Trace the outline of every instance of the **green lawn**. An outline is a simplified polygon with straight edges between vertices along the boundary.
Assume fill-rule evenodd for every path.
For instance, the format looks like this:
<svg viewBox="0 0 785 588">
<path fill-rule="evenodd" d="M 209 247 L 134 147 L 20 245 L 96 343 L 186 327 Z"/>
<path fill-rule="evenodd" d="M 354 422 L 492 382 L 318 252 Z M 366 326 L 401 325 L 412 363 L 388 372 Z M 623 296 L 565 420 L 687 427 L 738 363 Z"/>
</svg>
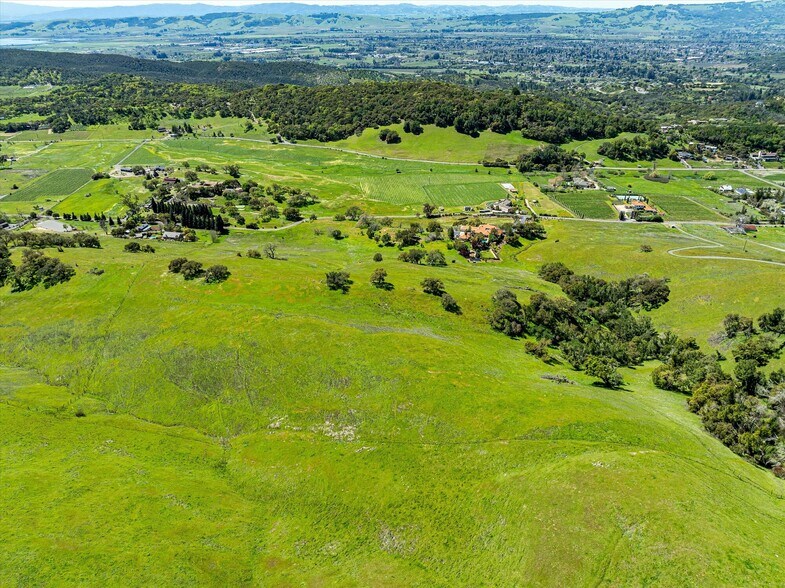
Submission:
<svg viewBox="0 0 785 588">
<path fill-rule="evenodd" d="M 652 315 L 657 325 L 706 341 L 729 311 L 758 315 L 777 304 L 782 268 L 672 257 L 667 250 L 696 244 L 685 235 L 664 226 L 553 221 L 546 223 L 550 238 L 520 250 L 502 250 L 503 263 L 469 264 L 443 247 L 449 266 L 436 269 L 397 261 L 397 250 L 378 247 L 355 229 L 341 242 L 328 237 L 329 221 L 272 234 L 236 232 L 216 243 L 155 243 L 156 254 L 124 254 L 122 240 L 102 238 L 103 250 L 45 250 L 78 267 L 76 277 L 67 284 L 18 294 L 0 288 L 0 306 L 10 319 L 0 329 L 0 455 L 3 467 L 0 489 L 0 584 L 217 585 L 472 585 L 480 578 L 490 585 L 778 585 L 785 565 L 770 554 L 783 552 L 783 482 L 743 461 L 705 433 L 680 396 L 656 390 L 650 384 L 651 365 L 625 371 L 626 388 L 613 392 L 591 385 L 592 379 L 561 364 L 547 365 L 523 352 L 523 344 L 491 331 L 485 320 L 491 294 L 500 287 L 512 287 L 523 301 L 535 291 L 558 292 L 533 274 L 544 261 L 562 260 L 575 270 L 613 279 L 639 272 L 671 277 L 672 301 Z M 165 269 L 177 256 L 228 266 L 233 275 L 221 286 L 186 281 Z M 418 284 L 426 276 L 439 277 L 462 307 L 462 315 L 447 314 Z M 347 295 L 326 290 L 324 271 L 346 268 L 355 282 Z M 246 250 L 277 242 L 282 260 L 249 259 Z M 393 291 L 376 290 L 367 281 L 375 267 L 387 268 Z M 576 383 L 562 386 L 541 376 L 561 373 Z M 640 243 L 651 244 L 653 253 L 641 253 Z"/>
</svg>

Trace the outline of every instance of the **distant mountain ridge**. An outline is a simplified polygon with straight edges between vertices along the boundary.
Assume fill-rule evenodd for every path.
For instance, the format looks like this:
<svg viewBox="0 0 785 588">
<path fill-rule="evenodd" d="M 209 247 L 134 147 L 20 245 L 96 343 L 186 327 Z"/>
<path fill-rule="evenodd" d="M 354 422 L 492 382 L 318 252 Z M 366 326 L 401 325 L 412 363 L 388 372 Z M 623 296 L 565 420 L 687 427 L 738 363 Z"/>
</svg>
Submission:
<svg viewBox="0 0 785 588">
<path fill-rule="evenodd" d="M 0 10 L 0 21 L 41 21 L 67 19 L 112 19 L 132 17 L 170 17 L 201 16 L 214 13 L 231 13 L 309 15 L 327 11 L 350 15 L 401 16 L 468 16 L 488 14 L 547 13 L 568 13 L 593 11 L 593 9 L 539 5 L 482 6 L 448 5 L 450 4 L 425 6 L 404 3 L 387 5 L 361 4 L 343 5 L 288 3 L 271 3 L 230 6 L 205 3 L 187 4 L 162 3 L 137 6 L 115 6 L 103 8 L 75 8 L 63 10 L 55 10 L 51 7 L 28 5 L 3 1 Z"/>
</svg>

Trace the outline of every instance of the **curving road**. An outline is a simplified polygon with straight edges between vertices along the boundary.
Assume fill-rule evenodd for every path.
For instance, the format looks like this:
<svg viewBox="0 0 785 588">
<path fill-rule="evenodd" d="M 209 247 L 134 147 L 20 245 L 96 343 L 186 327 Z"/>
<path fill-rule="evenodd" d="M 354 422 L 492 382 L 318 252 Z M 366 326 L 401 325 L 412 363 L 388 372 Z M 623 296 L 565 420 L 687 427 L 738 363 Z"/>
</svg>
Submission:
<svg viewBox="0 0 785 588">
<path fill-rule="evenodd" d="M 701 241 L 707 244 L 672 249 L 667 251 L 668 254 L 678 258 L 710 260 L 727 260 L 759 263 L 778 266 L 785 267 L 785 263 L 774 261 L 750 258 L 710 255 L 680 255 L 681 252 L 703 249 L 716 249 L 726 247 L 723 244 L 701 237 L 689 233 L 678 226 L 674 227 L 690 239 Z M 772 246 L 764 245 L 764 246 L 781 252 L 785 251 Z"/>
</svg>

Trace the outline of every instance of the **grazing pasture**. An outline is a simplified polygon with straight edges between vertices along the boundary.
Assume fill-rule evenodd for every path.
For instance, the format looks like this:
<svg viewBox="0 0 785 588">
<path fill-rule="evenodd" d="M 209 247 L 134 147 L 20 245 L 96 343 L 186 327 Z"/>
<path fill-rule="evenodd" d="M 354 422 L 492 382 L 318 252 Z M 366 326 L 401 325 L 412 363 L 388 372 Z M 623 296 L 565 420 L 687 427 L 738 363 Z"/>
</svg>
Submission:
<svg viewBox="0 0 785 588">
<path fill-rule="evenodd" d="M 512 162 L 522 153 L 528 151 L 542 143 L 523 137 L 520 132 L 501 134 L 485 131 L 475 138 L 458 133 L 454 128 L 441 128 L 434 125 L 423 126 L 423 133 L 419 135 L 404 132 L 402 123 L 384 127 L 398 132 L 401 138 L 401 143 L 387 144 L 379 139 L 379 129 L 367 129 L 360 135 L 327 144 L 335 147 L 393 158 L 416 159 L 444 162 L 475 163 L 483 160 L 494 161 L 498 158 Z"/>
<path fill-rule="evenodd" d="M 489 330 L 486 317 L 490 296 L 500 287 L 511 288 L 523 302 L 535 291 L 557 293 L 559 288 L 535 277 L 542 262 L 560 260 L 579 272 L 615 279 L 639 272 L 671 277 L 671 302 L 651 315 L 657 325 L 706 342 L 727 311 L 756 314 L 773 306 L 782 270 L 738 261 L 677 258 L 667 252 L 697 244 L 688 234 L 661 226 L 547 221 L 548 239 L 520 249 L 503 248 L 499 264 L 470 264 L 438 242 L 427 246 L 445 252 L 448 267 L 436 268 L 400 262 L 394 249 L 380 247 L 354 228 L 339 242 L 328 235 L 335 222 L 318 221 L 275 233 L 234 232 L 216 242 L 156 243 L 156 254 L 124 253 L 125 240 L 101 237 L 102 250 L 45 251 L 77 267 L 77 275 L 66 284 L 19 294 L 0 287 L 0 307 L 12 318 L 0 331 L 0 428 L 3 432 L 0 534 L 0 583 L 79 582 L 85 572 L 109 583 L 238 585 L 258 576 L 272 583 L 307 583 L 316 576 L 334 583 L 470 584 L 480 576 L 491 583 L 592 584 L 605 580 L 629 585 L 646 576 L 666 585 L 682 585 L 699 576 L 711 584 L 776 584 L 784 569 L 768 553 L 785 551 L 785 537 L 779 532 L 785 483 L 737 457 L 705 432 L 680 395 L 653 389 L 650 364 L 623 371 L 626 387 L 612 391 L 592 385 L 593 379 L 560 363 L 548 364 L 524 352 L 522 343 Z M 187 280 L 166 270 L 175 256 L 228 267 L 232 276 L 220 285 Z M 439 277 L 461 306 L 461 315 L 449 314 L 419 286 L 424 277 Z M 329 270 L 348 270 L 354 283 L 347 294 L 327 290 L 323 278 Z M 283 259 L 250 259 L 244 252 L 274 242 Z M 367 280 L 377 267 L 387 269 L 391 290 L 375 289 Z M 728 552 L 744 559 L 746 566 L 727 566 Z M 704 227 L 699 236 L 719 237 L 719 229 Z M 542 378 L 562 375 L 570 384 Z"/>
</svg>

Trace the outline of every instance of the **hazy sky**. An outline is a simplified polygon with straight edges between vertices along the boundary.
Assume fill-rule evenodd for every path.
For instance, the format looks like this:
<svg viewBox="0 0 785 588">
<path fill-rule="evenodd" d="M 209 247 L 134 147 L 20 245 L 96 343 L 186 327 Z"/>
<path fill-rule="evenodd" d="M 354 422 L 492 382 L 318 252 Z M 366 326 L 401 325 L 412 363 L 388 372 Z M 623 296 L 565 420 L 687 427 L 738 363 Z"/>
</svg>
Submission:
<svg viewBox="0 0 785 588">
<path fill-rule="evenodd" d="M 178 3 L 182 4 L 199 3 L 227 6 L 237 6 L 253 4 L 261 4 L 269 2 L 292 1 L 301 3 L 326 5 L 359 4 L 373 5 L 406 3 L 423 5 L 432 4 L 497 5 L 524 5 L 528 4 L 591 7 L 605 8 L 629 6 L 643 4 L 696 3 L 715 3 L 723 0 L 482 0 L 478 1 L 474 0 L 11 0 L 17 3 L 56 7 L 57 8 L 123 6 L 156 3 Z M 4 0 L 0 0 L 0 6 Z"/>
</svg>

